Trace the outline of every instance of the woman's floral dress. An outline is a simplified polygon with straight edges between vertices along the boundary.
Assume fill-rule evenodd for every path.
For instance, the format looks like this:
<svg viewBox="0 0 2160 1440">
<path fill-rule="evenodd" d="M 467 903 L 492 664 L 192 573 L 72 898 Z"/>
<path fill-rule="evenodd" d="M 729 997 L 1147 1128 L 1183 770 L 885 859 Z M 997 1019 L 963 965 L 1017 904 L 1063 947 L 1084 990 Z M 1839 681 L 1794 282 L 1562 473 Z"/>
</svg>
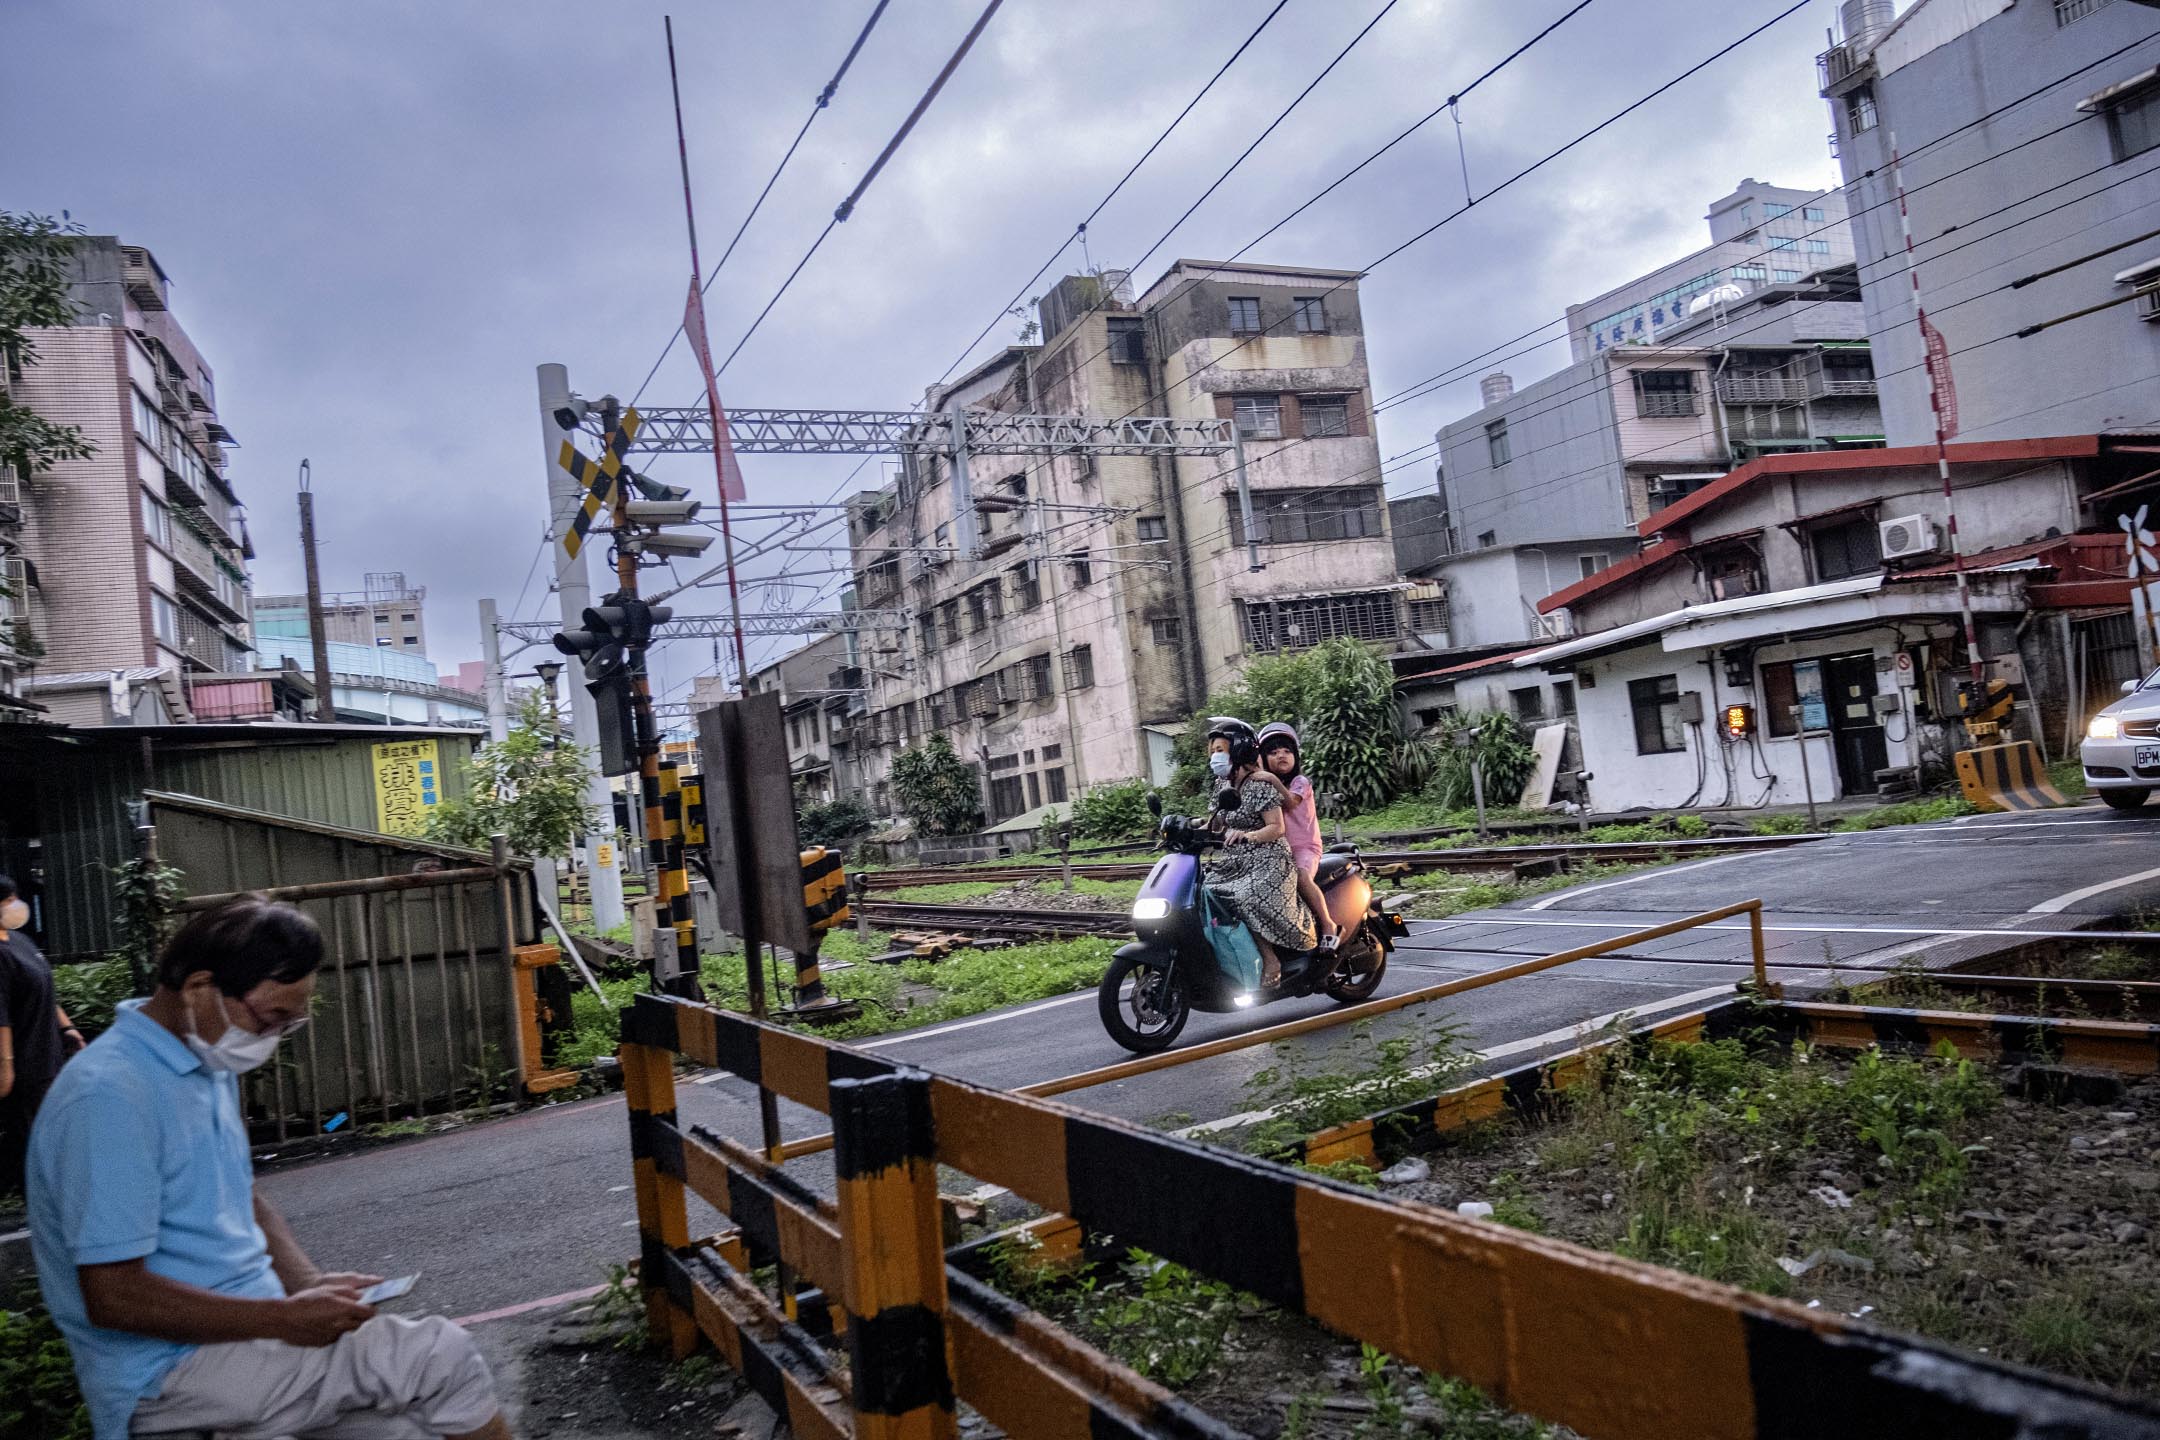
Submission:
<svg viewBox="0 0 2160 1440">
<path fill-rule="evenodd" d="M 1227 894 L 1256 933 L 1279 949 L 1308 950 L 1318 943 L 1314 920 L 1297 895 L 1296 878 L 1287 841 L 1280 838 L 1269 842 L 1237 844 L 1220 849 L 1207 874 L 1210 886 Z M 1251 832 L 1266 826 L 1271 813 L 1280 809 L 1280 791 L 1265 778 L 1252 776 L 1239 787 L 1240 808 L 1225 815 L 1225 826 L 1228 831 Z"/>
</svg>

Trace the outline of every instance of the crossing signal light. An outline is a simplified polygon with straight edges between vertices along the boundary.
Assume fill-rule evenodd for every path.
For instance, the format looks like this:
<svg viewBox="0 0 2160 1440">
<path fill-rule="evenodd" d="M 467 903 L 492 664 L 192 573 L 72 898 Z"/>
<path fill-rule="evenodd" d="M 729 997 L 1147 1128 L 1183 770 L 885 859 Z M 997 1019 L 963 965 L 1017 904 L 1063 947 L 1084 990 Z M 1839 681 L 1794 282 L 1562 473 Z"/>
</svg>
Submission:
<svg viewBox="0 0 2160 1440">
<path fill-rule="evenodd" d="M 1738 703 L 1724 706 L 1722 714 L 1722 727 L 1727 738 L 1734 741 L 1743 740 L 1755 732 L 1755 714 L 1752 706 Z"/>
</svg>

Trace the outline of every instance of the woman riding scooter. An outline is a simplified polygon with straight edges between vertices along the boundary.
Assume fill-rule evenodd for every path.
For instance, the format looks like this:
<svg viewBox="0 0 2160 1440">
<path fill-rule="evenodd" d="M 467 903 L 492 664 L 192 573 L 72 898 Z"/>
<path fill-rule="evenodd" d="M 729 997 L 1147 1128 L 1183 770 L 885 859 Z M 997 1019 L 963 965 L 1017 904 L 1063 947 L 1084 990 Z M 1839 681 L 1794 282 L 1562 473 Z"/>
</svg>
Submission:
<svg viewBox="0 0 2160 1440">
<path fill-rule="evenodd" d="M 1307 951 L 1317 943 L 1313 919 L 1300 899 L 1283 821 L 1281 785 L 1260 771 L 1259 741 L 1252 727 L 1242 720 L 1218 716 L 1208 731 L 1210 773 L 1237 791 L 1237 809 L 1217 812 L 1224 836 L 1222 850 L 1208 873 L 1208 885 L 1228 895 L 1255 937 L 1262 960 L 1262 987 L 1272 989 L 1280 984 L 1282 969 L 1278 950 Z"/>
</svg>

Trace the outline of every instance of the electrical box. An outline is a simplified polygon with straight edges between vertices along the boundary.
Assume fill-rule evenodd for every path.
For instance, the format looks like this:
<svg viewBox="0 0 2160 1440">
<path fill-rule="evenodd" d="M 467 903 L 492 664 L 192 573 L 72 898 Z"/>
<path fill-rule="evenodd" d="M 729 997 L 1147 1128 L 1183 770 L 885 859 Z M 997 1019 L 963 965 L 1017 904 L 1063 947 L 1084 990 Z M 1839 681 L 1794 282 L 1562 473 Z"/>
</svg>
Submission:
<svg viewBox="0 0 2160 1440">
<path fill-rule="evenodd" d="M 1689 691 L 1681 693 L 1678 698 L 1678 710 L 1681 721 L 1686 724 L 1699 725 L 1704 722 L 1704 703 L 1702 693 Z"/>
<path fill-rule="evenodd" d="M 1878 717 L 1890 717 L 1900 713 L 1902 706 L 1901 698 L 1896 692 L 1879 694 L 1872 698 L 1872 709 Z"/>
</svg>

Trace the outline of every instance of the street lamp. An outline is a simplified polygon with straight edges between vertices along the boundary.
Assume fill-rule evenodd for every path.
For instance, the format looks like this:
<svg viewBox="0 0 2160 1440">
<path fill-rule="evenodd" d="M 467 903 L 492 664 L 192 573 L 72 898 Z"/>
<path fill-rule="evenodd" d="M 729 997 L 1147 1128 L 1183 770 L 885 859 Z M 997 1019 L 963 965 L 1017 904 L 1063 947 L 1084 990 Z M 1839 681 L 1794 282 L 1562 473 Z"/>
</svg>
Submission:
<svg viewBox="0 0 2160 1440">
<path fill-rule="evenodd" d="M 542 683 L 545 689 L 551 736 L 558 727 L 557 713 L 557 680 L 564 667 L 562 662 L 537 661 L 532 672 Z"/>
</svg>

